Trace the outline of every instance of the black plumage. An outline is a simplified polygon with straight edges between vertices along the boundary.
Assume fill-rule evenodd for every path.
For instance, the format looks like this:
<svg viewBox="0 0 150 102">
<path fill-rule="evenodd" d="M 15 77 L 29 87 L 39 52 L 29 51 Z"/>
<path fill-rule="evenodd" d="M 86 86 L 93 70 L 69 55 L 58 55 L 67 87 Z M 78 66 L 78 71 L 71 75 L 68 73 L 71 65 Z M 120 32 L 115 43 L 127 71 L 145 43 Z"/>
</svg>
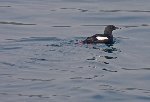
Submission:
<svg viewBox="0 0 150 102">
<path fill-rule="evenodd" d="M 83 41 L 81 41 L 85 44 L 89 44 L 96 43 L 94 44 L 98 43 L 102 43 L 109 44 L 113 43 L 113 38 L 112 31 L 118 29 L 118 27 L 116 27 L 113 25 L 107 25 L 109 26 L 105 27 L 104 34 L 96 34 L 90 37 L 88 37 Z"/>
</svg>

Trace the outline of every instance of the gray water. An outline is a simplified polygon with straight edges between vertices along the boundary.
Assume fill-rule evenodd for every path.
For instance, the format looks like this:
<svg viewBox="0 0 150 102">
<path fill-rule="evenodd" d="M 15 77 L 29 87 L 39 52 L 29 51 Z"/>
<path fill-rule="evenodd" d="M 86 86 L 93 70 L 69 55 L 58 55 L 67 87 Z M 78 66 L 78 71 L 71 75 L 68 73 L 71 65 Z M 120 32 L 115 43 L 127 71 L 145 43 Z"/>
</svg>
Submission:
<svg viewBox="0 0 150 102">
<path fill-rule="evenodd" d="M 150 39 L 150 4 L 149 0 L 0 0 L 0 101 L 3 102 L 150 102 Z M 122 28 L 113 32 L 115 43 L 112 45 L 96 44 L 98 45 L 86 44 L 84 45 L 80 42 L 90 36 L 97 33 L 103 33 L 105 26 L 111 24 Z"/>
</svg>

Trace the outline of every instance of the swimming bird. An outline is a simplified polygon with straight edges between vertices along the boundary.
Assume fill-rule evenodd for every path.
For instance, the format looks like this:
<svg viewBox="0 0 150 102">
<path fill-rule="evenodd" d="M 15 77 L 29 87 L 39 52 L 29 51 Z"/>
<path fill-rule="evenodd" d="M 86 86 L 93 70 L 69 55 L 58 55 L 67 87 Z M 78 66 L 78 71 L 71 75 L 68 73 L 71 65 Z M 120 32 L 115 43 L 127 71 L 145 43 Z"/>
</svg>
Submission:
<svg viewBox="0 0 150 102">
<path fill-rule="evenodd" d="M 84 44 L 95 44 L 99 43 L 112 44 L 113 42 L 113 38 L 112 31 L 120 28 L 113 26 L 115 25 L 109 25 L 105 27 L 104 34 L 96 34 L 90 37 L 88 37 L 83 41 L 81 42 Z"/>
</svg>

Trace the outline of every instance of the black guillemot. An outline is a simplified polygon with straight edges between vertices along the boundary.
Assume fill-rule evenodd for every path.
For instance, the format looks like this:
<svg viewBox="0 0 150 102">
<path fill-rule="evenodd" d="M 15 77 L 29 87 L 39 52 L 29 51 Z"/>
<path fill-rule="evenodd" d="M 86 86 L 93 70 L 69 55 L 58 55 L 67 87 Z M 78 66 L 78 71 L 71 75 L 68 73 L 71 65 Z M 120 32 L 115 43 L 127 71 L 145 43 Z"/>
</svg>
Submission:
<svg viewBox="0 0 150 102">
<path fill-rule="evenodd" d="M 113 42 L 113 38 L 112 31 L 120 28 L 113 26 L 115 25 L 109 25 L 105 27 L 104 34 L 96 34 L 90 37 L 88 37 L 83 41 L 81 42 L 84 44 L 95 44 L 99 43 L 112 44 Z"/>
</svg>

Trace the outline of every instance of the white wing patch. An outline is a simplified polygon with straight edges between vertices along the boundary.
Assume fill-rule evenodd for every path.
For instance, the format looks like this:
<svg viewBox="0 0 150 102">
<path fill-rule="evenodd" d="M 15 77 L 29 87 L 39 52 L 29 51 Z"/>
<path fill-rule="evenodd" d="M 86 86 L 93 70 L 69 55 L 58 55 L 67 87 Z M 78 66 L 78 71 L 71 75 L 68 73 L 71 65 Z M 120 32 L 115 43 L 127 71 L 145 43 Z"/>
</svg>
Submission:
<svg viewBox="0 0 150 102">
<path fill-rule="evenodd" d="M 108 38 L 107 37 L 103 37 L 97 36 L 96 38 L 99 40 L 107 40 Z"/>
</svg>

